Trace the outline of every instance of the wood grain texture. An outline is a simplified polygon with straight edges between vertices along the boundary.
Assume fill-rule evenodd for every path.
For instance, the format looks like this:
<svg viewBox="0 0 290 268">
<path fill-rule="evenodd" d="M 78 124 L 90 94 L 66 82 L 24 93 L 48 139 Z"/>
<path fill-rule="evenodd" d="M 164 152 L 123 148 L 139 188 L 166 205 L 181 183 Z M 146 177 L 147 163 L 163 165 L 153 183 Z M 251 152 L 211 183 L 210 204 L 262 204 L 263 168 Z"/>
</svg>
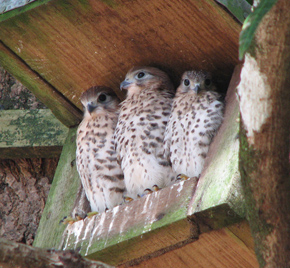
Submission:
<svg viewBox="0 0 290 268">
<path fill-rule="evenodd" d="M 137 0 L 95 1 L 60 0 L 50 1 L 46 4 L 33 9 L 0 23 L 1 28 L 0 37 L 2 44 L 12 51 L 19 58 L 29 71 L 23 70 L 23 74 L 17 77 L 21 82 L 29 80 L 31 85 L 27 85 L 44 104 L 54 111 L 63 107 L 70 111 L 70 106 L 64 105 L 51 89 L 54 89 L 69 102 L 81 108 L 79 98 L 82 92 L 93 85 L 105 85 L 113 87 L 120 97 L 124 97 L 124 93 L 119 90 L 119 85 L 128 70 L 134 65 L 151 65 L 160 66 L 169 71 L 176 84 L 179 82 L 180 76 L 185 70 L 194 68 L 207 70 L 213 72 L 223 91 L 229 82 L 233 68 L 238 62 L 238 38 L 241 25 L 219 5 L 212 0 L 195 1 L 191 0 L 170 2 L 160 0 L 150 1 Z M 0 61 L 13 75 L 18 73 L 19 64 L 9 63 L 14 56 L 4 51 Z M 35 75 L 31 70 L 38 74 L 36 82 L 40 78 L 52 87 L 43 87 L 40 91 L 32 83 Z M 48 105 L 50 97 L 58 102 Z M 69 120 L 67 124 L 72 124 Z"/>
<path fill-rule="evenodd" d="M 173 250 L 155 258 L 150 259 L 132 267 L 137 268 L 149 268 L 153 267 L 158 268 L 168 267 L 199 268 L 222 268 L 226 267 L 245 268 L 258 268 L 259 266 L 254 251 L 253 247 L 250 247 L 245 244 L 234 235 L 230 229 L 238 229 L 242 227 L 243 231 L 248 234 L 250 230 L 249 226 L 246 221 L 221 229 L 202 234 L 197 241 L 195 241 L 180 248 Z M 253 244 L 253 239 L 249 235 L 249 239 Z M 126 265 L 121 265 L 120 268 L 129 267 Z"/>
</svg>

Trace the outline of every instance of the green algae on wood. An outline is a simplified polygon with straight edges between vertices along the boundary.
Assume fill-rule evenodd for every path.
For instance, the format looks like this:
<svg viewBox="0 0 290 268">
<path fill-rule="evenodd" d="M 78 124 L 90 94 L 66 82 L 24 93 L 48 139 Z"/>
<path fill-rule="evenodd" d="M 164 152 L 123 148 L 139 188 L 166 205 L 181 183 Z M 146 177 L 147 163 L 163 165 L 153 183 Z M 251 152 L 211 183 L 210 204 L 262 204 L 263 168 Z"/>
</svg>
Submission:
<svg viewBox="0 0 290 268">
<path fill-rule="evenodd" d="M 178 183 L 131 202 L 131 203 L 118 206 L 106 212 L 97 215 L 92 218 L 81 221 L 67 227 L 67 231 L 64 235 L 62 249 L 74 249 L 79 248 L 81 254 L 94 259 L 98 259 L 109 263 L 115 265 L 125 261 L 131 260 L 163 250 L 171 246 L 191 241 L 197 238 L 197 231 L 187 219 L 187 205 L 194 190 L 197 182 L 193 179 L 187 181 Z M 114 260 L 107 259 L 114 251 L 115 255 Z M 123 250 L 119 250 L 122 244 Z"/>
<path fill-rule="evenodd" d="M 4 110 L 0 111 L 0 158 L 12 158 L 55 157 L 60 155 L 65 139 L 68 133 L 68 128 L 66 127 L 57 120 L 50 110 L 46 109 L 42 109 L 38 110 Z"/>
<path fill-rule="evenodd" d="M 75 159 L 76 143 L 75 145 L 76 128 L 70 129 L 64 145 L 63 149 L 49 194 L 38 229 L 33 245 L 37 247 L 50 248 L 58 248 L 60 243 L 62 234 L 66 227 L 62 224 L 60 222 L 64 217 L 70 215 L 72 209 L 80 186 L 80 182 L 75 164 Z"/>
</svg>

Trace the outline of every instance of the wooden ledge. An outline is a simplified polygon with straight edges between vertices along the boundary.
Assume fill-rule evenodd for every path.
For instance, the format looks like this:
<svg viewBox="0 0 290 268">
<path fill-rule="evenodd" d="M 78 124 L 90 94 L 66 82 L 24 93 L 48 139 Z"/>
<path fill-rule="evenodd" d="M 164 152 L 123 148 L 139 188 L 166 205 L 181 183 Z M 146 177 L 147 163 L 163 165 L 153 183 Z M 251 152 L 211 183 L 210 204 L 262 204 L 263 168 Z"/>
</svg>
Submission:
<svg viewBox="0 0 290 268">
<path fill-rule="evenodd" d="M 110 264 L 116 265 L 131 260 L 143 257 L 159 251 L 164 252 L 173 245 L 191 241 L 198 238 L 198 230 L 191 222 L 187 220 L 187 205 L 191 196 L 195 190 L 196 182 L 191 180 L 185 182 L 181 182 L 146 196 L 127 204 L 119 206 L 91 218 L 73 224 L 68 226 L 61 247 L 62 249 L 79 248 L 81 254 L 93 259 L 110 259 L 113 253 L 115 257 Z"/>
</svg>

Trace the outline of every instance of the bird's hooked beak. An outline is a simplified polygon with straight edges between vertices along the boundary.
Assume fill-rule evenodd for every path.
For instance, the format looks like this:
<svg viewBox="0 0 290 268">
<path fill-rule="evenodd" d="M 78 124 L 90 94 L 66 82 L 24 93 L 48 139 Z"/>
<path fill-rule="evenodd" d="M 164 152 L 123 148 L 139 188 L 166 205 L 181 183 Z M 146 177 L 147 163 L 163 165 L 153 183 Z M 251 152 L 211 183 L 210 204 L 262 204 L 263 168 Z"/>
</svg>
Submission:
<svg viewBox="0 0 290 268">
<path fill-rule="evenodd" d="M 97 106 L 91 103 L 88 103 L 87 105 L 87 109 L 90 114 L 93 112 L 96 107 Z"/>
<path fill-rule="evenodd" d="M 125 80 L 120 84 L 120 90 L 128 90 L 129 86 L 133 83 Z"/>
<path fill-rule="evenodd" d="M 199 93 L 201 88 L 199 82 L 197 85 L 196 83 L 193 89 L 193 91 L 195 91 L 197 95 Z"/>
</svg>

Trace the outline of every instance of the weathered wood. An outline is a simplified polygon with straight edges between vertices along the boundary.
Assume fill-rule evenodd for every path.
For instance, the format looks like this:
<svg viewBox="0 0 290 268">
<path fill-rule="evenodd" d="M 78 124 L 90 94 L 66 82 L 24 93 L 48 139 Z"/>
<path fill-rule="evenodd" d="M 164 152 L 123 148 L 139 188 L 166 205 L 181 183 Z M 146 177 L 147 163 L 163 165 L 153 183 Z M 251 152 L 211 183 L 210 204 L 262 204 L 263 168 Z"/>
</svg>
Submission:
<svg viewBox="0 0 290 268">
<path fill-rule="evenodd" d="M 160 256 L 153 258 L 132 266 L 135 268 L 149 268 L 153 267 L 155 268 L 172 267 L 195 268 L 222 268 L 226 267 L 243 268 L 258 268 L 259 266 L 256 259 L 253 247 L 253 238 L 250 235 L 250 229 L 246 221 L 218 230 L 215 230 L 207 233 L 201 234 L 198 240 L 186 245 L 182 247 L 166 253 Z M 245 233 L 249 236 L 252 246 L 249 246 L 237 237 L 235 231 L 238 230 L 242 233 Z M 123 268 L 128 267 L 127 265 L 117 266 Z"/>
<path fill-rule="evenodd" d="M 69 127 L 75 126 L 80 122 L 81 118 L 81 111 L 73 105 L 62 95 L 49 83 L 38 73 L 24 62 L 23 59 L 16 55 L 12 50 L 5 46 L 0 39 L 0 62 L 2 66 L 18 80 L 30 90 L 31 90 L 38 99 L 44 103 L 47 107 L 51 109 L 54 115 L 65 125 Z"/>
<path fill-rule="evenodd" d="M 33 245 L 37 247 L 54 248 L 59 248 L 61 237 L 66 227 L 58 222 L 71 213 L 75 202 L 80 185 L 80 178 L 79 180 L 75 164 L 75 157 L 76 145 L 75 140 L 76 128 L 68 130 L 70 131 L 65 142 L 55 175 L 43 213 Z"/>
<path fill-rule="evenodd" d="M 4 159 L 21 158 L 33 158 L 40 157 L 44 158 L 59 157 L 66 137 L 68 133 L 68 128 L 61 124 L 48 109 L 44 109 L 40 110 L 0 110 L 0 158 Z"/>
<path fill-rule="evenodd" d="M 164 1 L 160 0 L 148 1 L 128 1 L 124 0 L 106 1 L 100 1 L 57 0 L 52 1 L 0 23 L 1 30 L 0 35 L 1 42 L 0 57 L 0 63 L 24 84 L 67 125 L 72 126 L 79 117 L 73 110 L 70 103 L 81 109 L 79 98 L 82 92 L 93 85 L 104 85 L 111 86 L 121 98 L 125 96 L 118 89 L 120 83 L 129 69 L 134 65 L 150 65 L 161 66 L 172 74 L 174 79 L 178 84 L 181 74 L 188 69 L 205 69 L 212 72 L 221 85 L 228 85 L 234 66 L 238 63 L 238 38 L 241 25 L 215 1 L 211 0 L 193 1 Z"/>
<path fill-rule="evenodd" d="M 49 268 L 53 267 L 66 268 L 80 268 L 78 267 L 87 268 L 112 268 L 112 266 L 106 264 L 101 262 L 91 261 L 84 258 L 74 251 L 68 251 L 46 250 L 38 248 L 31 247 L 23 244 L 17 243 L 0 238 L 0 268 L 9 268 L 13 267 L 22 268 Z"/>
<path fill-rule="evenodd" d="M 36 245 L 43 247 L 52 247 L 66 249 L 80 249 L 80 253 L 90 258 L 97 259 L 116 265 L 123 263 L 132 264 L 161 254 L 184 245 L 197 239 L 200 234 L 214 229 L 218 229 L 241 220 L 244 215 L 243 201 L 241 196 L 238 166 L 238 142 L 236 136 L 238 132 L 238 124 L 236 120 L 238 116 L 238 104 L 234 98 L 235 86 L 239 80 L 239 68 L 237 68 L 229 89 L 227 100 L 227 109 L 225 115 L 225 122 L 221 128 L 220 133 L 214 141 L 207 163 L 207 169 L 202 176 L 195 191 L 196 183 L 194 179 L 178 183 L 147 196 L 143 197 L 128 204 L 122 205 L 108 211 L 68 226 L 65 232 L 63 227 L 59 227 L 53 239 L 47 236 L 47 230 L 41 226 L 38 233 L 41 237 Z M 58 208 L 60 204 L 56 190 L 51 195 L 51 200 L 46 209 L 52 213 L 54 203 Z M 75 158 L 75 148 L 71 148 L 61 157 L 70 158 L 68 162 Z M 56 209 L 52 221 L 60 220 L 65 214 Z M 67 195 L 70 190 L 58 187 L 58 194 Z M 44 214 L 42 221 L 45 225 L 46 219 Z M 61 241 L 60 235 L 64 230 L 64 235 Z M 214 184 L 216 188 L 212 188 L 208 183 Z M 65 207 L 67 216 L 70 211 Z M 73 193 L 69 192 L 72 197 Z"/>
<path fill-rule="evenodd" d="M 88 219 L 73 224 L 68 227 L 61 246 L 63 249 L 76 248 L 80 248 L 80 253 L 92 259 L 105 260 L 110 264 L 115 265 L 133 260 L 163 253 L 175 247 L 177 247 L 196 239 L 198 232 L 187 219 L 187 205 L 189 198 L 195 190 L 196 183 L 193 179 L 189 181 L 178 183 L 157 192 L 134 201 L 129 204 L 118 206 L 111 210 Z M 114 258 L 110 257 L 114 254 Z"/>
</svg>

